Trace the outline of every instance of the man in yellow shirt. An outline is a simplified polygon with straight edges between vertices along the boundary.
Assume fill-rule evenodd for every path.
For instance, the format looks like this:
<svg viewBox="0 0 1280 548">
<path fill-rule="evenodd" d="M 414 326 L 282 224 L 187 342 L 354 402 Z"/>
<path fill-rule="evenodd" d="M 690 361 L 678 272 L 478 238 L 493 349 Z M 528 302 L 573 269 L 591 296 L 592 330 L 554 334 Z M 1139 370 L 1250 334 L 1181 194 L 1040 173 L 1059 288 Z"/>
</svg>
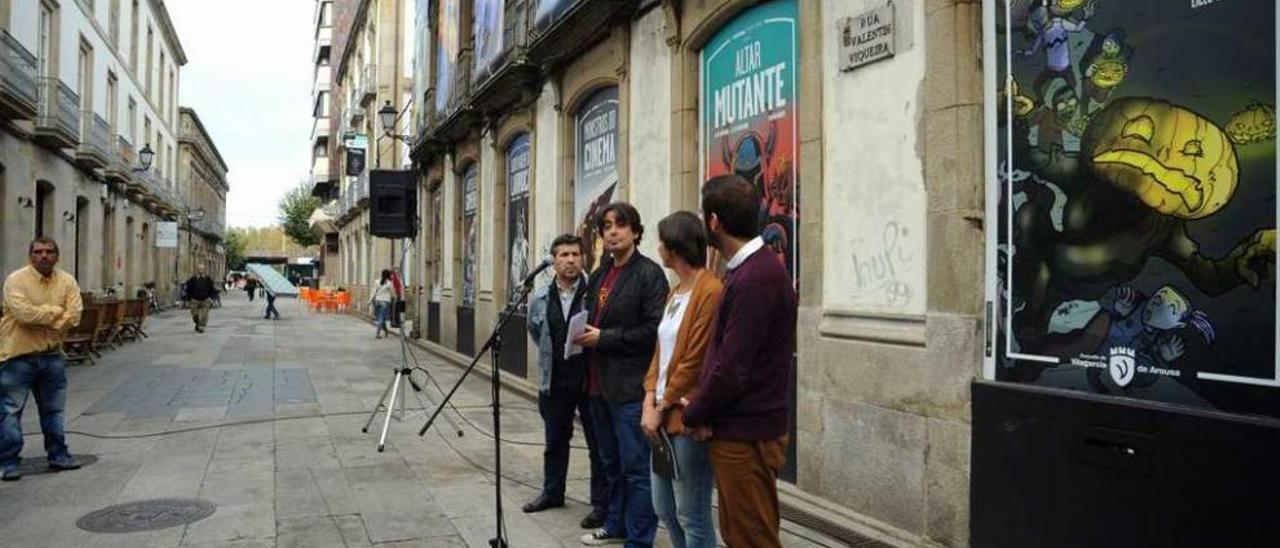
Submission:
<svg viewBox="0 0 1280 548">
<path fill-rule="evenodd" d="M 30 265 L 11 273 L 5 281 L 3 291 L 4 316 L 0 320 L 0 480 L 13 481 L 22 478 L 18 467 L 23 444 L 21 417 L 29 392 L 34 392 L 50 470 L 77 470 L 81 466 L 68 452 L 64 431 L 64 410 L 66 387 L 66 363 L 60 347 L 67 331 L 79 323 L 83 307 L 77 282 L 70 274 L 55 268 L 59 257 L 58 245 L 50 238 L 36 237 L 29 246 Z"/>
</svg>

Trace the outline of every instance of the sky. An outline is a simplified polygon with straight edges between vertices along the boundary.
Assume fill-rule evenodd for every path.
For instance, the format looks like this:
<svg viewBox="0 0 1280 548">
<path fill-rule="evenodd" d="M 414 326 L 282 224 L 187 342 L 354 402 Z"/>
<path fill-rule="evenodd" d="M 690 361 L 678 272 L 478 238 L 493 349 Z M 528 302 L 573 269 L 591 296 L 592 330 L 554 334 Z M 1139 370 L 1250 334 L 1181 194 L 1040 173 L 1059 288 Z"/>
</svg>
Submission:
<svg viewBox="0 0 1280 548">
<path fill-rule="evenodd" d="M 277 204 L 281 196 L 307 176 L 310 166 L 311 98 L 314 0 L 167 0 L 166 5 L 189 62 L 180 72 L 180 105 L 194 108 L 228 166 L 227 225 L 236 227 L 277 225 Z"/>
</svg>

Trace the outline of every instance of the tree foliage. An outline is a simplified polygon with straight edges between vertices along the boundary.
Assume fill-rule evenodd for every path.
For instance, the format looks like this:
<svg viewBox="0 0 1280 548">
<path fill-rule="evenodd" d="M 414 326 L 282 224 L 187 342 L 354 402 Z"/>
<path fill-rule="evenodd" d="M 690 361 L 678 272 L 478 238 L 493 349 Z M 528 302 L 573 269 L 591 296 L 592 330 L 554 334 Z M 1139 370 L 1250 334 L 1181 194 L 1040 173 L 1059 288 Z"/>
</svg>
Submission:
<svg viewBox="0 0 1280 548">
<path fill-rule="evenodd" d="M 311 195 L 310 186 L 304 182 L 292 189 L 282 198 L 278 205 L 280 222 L 285 233 L 289 238 L 302 247 L 309 247 L 319 244 L 319 238 L 311 231 L 309 220 L 315 209 L 322 205 L 320 199 Z"/>
<path fill-rule="evenodd" d="M 238 270 L 243 269 L 244 255 L 246 247 L 246 234 L 245 229 L 233 227 L 226 229 L 224 244 L 225 251 L 226 265 L 229 270 Z"/>
</svg>

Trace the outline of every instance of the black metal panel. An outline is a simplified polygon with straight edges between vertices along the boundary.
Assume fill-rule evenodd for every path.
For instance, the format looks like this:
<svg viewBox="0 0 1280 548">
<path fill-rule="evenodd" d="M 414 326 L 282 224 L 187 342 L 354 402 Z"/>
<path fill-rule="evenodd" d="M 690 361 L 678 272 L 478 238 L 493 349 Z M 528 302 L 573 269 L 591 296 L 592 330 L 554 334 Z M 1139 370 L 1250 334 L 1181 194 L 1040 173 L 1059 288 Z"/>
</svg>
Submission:
<svg viewBox="0 0 1280 548">
<path fill-rule="evenodd" d="M 971 507 L 971 545 L 978 548 L 1119 546 L 1202 547 L 1274 547 L 1280 542 L 1280 421 L 1189 409 L 1147 402 L 1002 383 L 976 382 L 973 386 L 973 415 Z"/>
<path fill-rule="evenodd" d="M 528 355 L 526 341 L 528 336 L 526 329 L 527 324 L 525 315 L 517 314 L 512 317 L 503 328 L 502 339 L 503 344 L 500 367 L 502 370 L 525 379 L 527 373 Z"/>
<path fill-rule="evenodd" d="M 460 306 L 456 308 L 457 340 L 455 349 L 459 352 L 468 356 L 474 356 L 475 350 L 475 308 L 463 307 Z"/>
<path fill-rule="evenodd" d="M 440 303 L 431 301 L 428 305 L 427 332 L 427 337 L 429 341 L 439 344 L 441 341 L 441 320 Z"/>
</svg>

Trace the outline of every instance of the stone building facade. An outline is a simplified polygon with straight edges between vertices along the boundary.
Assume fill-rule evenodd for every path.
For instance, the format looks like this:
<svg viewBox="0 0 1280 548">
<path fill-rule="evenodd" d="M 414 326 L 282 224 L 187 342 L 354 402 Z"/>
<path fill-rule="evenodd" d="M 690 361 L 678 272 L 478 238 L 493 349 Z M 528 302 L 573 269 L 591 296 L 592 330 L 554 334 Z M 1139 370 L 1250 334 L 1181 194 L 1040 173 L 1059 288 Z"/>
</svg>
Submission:
<svg viewBox="0 0 1280 548">
<path fill-rule="evenodd" d="M 223 244 L 226 228 L 226 195 L 229 190 L 227 179 L 228 167 L 194 110 L 183 106 L 180 110 L 181 121 L 179 137 L 180 149 L 179 180 L 179 193 L 184 204 L 187 221 L 179 224 L 179 253 L 182 259 L 179 268 L 180 278 L 184 279 L 194 271 L 197 264 L 203 264 L 207 272 L 214 276 L 227 271 L 225 248 Z"/>
<path fill-rule="evenodd" d="M 60 2 L 45 0 L 16 0 L 0 3 L 0 39 L 5 49 L 0 67 L 0 212 L 0 270 L 10 271 L 26 264 L 26 243 L 37 234 L 51 236 L 61 244 L 62 267 L 76 276 L 84 290 L 98 292 L 113 289 L 131 295 L 146 282 L 155 282 L 162 297 L 173 297 L 176 287 L 172 274 L 176 250 L 156 248 L 157 223 L 173 220 L 184 207 L 178 184 L 180 119 L 177 94 L 180 70 L 187 59 L 161 0 L 134 0 L 127 2 Z M 152 156 L 149 166 L 140 161 L 144 151 Z"/>
<path fill-rule="evenodd" d="M 411 280 L 423 344 L 461 363 L 474 355 L 514 293 L 515 280 L 546 256 L 551 240 L 565 231 L 589 235 L 593 209 L 616 199 L 634 203 L 650 229 L 672 210 L 698 210 L 699 187 L 708 176 L 734 171 L 756 182 L 764 196 L 765 240 L 794 275 L 800 296 L 792 453 L 785 471 L 784 512 L 802 512 L 898 544 L 965 546 L 969 537 L 970 384 L 981 372 L 984 230 L 982 127 L 981 4 L 974 2 L 894 1 L 888 11 L 880 1 L 504 1 L 423 0 L 417 7 L 413 167 L 419 175 L 420 230 Z M 516 386 L 537 386 L 536 349 L 511 342 L 526 341 L 519 314 L 504 335 L 503 381 Z M 858 25 L 869 31 L 891 25 L 892 56 L 849 69 L 846 48 L 856 46 Z M 640 252 L 656 257 L 656 238 L 645 237 Z"/>
<path fill-rule="evenodd" d="M 966 546 L 969 541 L 970 453 L 970 385 L 982 372 L 984 214 L 982 38 L 982 6 L 975 2 L 836 0 L 632 0 L 605 2 L 572 0 L 373 0 L 357 2 L 349 32 L 335 78 L 343 130 L 335 160 L 340 190 L 331 206 L 341 249 L 335 284 L 355 289 L 357 304 L 379 269 L 395 266 L 399 242 L 368 237 L 367 170 L 347 175 L 351 149 L 364 144 L 366 165 L 415 171 L 420 229 L 409 253 L 408 320 L 424 346 L 462 364 L 473 357 L 508 304 L 517 300 L 500 366 L 504 383 L 527 389 L 537 386 L 536 350 L 525 335 L 516 282 L 545 256 L 554 237 L 567 231 L 591 237 L 595 210 L 611 200 L 635 203 L 649 228 L 673 210 L 698 210 L 701 182 L 718 173 L 739 172 L 761 189 L 765 241 L 792 274 L 800 295 L 791 452 L 783 486 L 784 515 L 816 517 L 834 534 L 848 530 L 902 545 Z M 850 49 L 887 32 L 893 54 L 868 50 L 876 62 L 855 64 Z M 411 108 L 387 134 L 374 113 L 387 102 Z M 657 238 L 647 237 L 640 252 L 656 257 Z"/>
</svg>

